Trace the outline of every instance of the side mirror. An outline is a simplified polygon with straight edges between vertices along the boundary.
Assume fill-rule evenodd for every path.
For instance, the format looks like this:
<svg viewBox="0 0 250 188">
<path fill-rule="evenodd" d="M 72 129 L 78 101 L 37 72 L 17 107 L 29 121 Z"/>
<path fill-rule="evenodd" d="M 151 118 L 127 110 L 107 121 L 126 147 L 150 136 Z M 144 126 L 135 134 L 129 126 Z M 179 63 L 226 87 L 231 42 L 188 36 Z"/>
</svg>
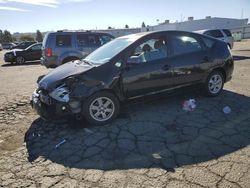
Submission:
<svg viewBox="0 0 250 188">
<path fill-rule="evenodd" d="M 141 62 L 141 58 L 138 56 L 132 56 L 128 58 L 127 63 L 128 64 L 139 64 Z"/>
</svg>

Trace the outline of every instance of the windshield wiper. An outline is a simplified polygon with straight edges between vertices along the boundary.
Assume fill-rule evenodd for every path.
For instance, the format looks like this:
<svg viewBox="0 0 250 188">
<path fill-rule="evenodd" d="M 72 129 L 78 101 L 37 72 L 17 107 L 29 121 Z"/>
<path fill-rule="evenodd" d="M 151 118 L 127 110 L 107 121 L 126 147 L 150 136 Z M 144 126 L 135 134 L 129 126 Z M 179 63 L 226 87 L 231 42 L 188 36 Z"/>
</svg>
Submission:
<svg viewBox="0 0 250 188">
<path fill-rule="evenodd" d="M 88 61 L 84 59 L 81 61 L 84 62 L 84 63 L 89 65 L 92 66 L 94 65 Z"/>
</svg>

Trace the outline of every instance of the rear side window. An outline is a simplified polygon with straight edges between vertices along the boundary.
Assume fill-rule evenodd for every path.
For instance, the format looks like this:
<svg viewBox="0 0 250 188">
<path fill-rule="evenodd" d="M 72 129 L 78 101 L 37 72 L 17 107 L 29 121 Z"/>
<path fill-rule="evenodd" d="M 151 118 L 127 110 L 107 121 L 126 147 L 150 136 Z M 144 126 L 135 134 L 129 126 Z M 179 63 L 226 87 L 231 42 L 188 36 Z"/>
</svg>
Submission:
<svg viewBox="0 0 250 188">
<path fill-rule="evenodd" d="M 189 36 L 173 36 L 172 39 L 172 45 L 173 55 L 179 55 L 188 53 L 197 52 L 202 50 L 201 44 L 194 38 Z"/>
<path fill-rule="evenodd" d="M 40 50 L 42 46 L 40 45 L 42 44 L 38 44 L 31 47 L 33 48 L 30 49 L 35 50 Z"/>
<path fill-rule="evenodd" d="M 78 34 L 77 37 L 77 45 L 80 46 L 96 46 L 100 45 L 100 42 L 97 36 L 96 35 L 82 34 Z"/>
<path fill-rule="evenodd" d="M 78 34 L 77 37 L 77 45 L 80 46 L 86 46 L 88 43 L 88 38 L 86 34 Z"/>
<path fill-rule="evenodd" d="M 206 31 L 204 34 L 217 38 L 221 38 L 224 37 L 221 31 L 219 30 L 209 30 L 211 31 Z"/>
<path fill-rule="evenodd" d="M 232 35 L 230 31 L 226 29 L 223 29 L 223 32 L 229 37 L 233 36 Z"/>
<path fill-rule="evenodd" d="M 61 47 L 66 47 L 71 46 L 71 36 L 69 35 L 57 35 L 56 38 L 56 46 Z"/>
<path fill-rule="evenodd" d="M 88 35 L 88 41 L 89 45 L 94 46 L 100 45 L 100 42 L 97 35 Z"/>
</svg>

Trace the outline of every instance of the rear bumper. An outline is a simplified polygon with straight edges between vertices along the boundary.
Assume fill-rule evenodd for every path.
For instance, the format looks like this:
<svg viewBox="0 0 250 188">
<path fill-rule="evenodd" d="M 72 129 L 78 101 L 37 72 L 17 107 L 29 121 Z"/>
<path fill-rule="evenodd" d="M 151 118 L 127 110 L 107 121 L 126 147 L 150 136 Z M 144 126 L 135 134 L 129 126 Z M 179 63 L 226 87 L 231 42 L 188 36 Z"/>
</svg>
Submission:
<svg viewBox="0 0 250 188">
<path fill-rule="evenodd" d="M 41 57 L 40 61 L 41 59 L 41 64 L 45 66 L 47 68 L 53 68 L 57 67 L 56 63 L 53 62 L 48 60 L 47 58 Z"/>
</svg>

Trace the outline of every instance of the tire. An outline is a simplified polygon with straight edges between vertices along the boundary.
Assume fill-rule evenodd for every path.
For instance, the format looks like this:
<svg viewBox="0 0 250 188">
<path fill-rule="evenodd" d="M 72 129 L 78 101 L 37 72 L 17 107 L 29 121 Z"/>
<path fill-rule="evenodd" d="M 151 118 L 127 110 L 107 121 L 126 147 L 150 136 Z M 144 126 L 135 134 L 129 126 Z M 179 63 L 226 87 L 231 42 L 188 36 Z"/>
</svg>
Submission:
<svg viewBox="0 0 250 188">
<path fill-rule="evenodd" d="M 16 64 L 19 64 L 20 65 L 25 63 L 25 61 L 24 57 L 20 56 L 17 56 L 16 59 Z"/>
<path fill-rule="evenodd" d="M 211 72 L 207 78 L 205 85 L 205 94 L 208 96 L 212 97 L 217 96 L 222 92 L 224 84 L 224 78 L 223 74 L 219 71 L 213 71 L 212 74 Z"/>
<path fill-rule="evenodd" d="M 111 122 L 112 120 L 116 118 L 119 113 L 120 108 L 120 104 L 118 100 L 112 93 L 106 91 L 102 91 L 96 93 L 91 96 L 84 102 L 82 111 L 85 118 L 90 124 L 99 125 L 104 125 Z"/>
</svg>

